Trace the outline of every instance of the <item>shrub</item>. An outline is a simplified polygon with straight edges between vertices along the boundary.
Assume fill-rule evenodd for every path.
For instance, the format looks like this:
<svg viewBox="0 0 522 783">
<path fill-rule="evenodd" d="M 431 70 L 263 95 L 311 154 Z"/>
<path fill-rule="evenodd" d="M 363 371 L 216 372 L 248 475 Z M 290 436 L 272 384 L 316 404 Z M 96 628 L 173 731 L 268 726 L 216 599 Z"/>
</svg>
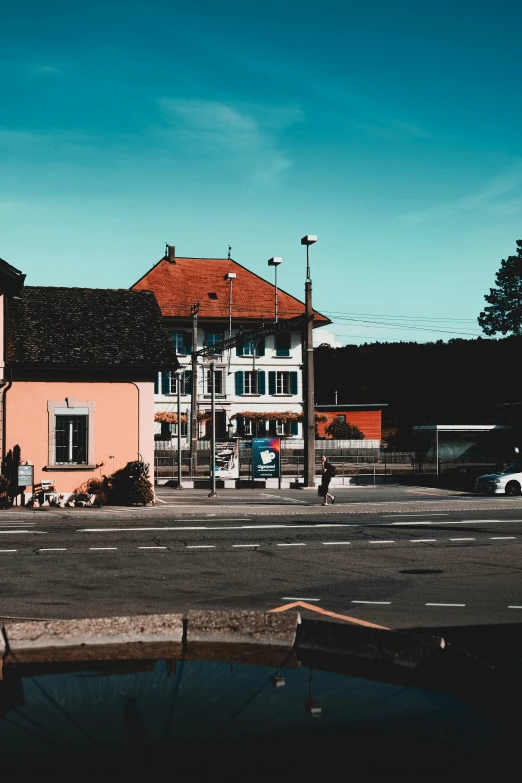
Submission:
<svg viewBox="0 0 522 783">
<path fill-rule="evenodd" d="M 351 425 L 340 419 L 335 419 L 326 427 L 325 432 L 336 440 L 360 440 L 364 439 L 364 433 L 355 425 Z"/>
</svg>

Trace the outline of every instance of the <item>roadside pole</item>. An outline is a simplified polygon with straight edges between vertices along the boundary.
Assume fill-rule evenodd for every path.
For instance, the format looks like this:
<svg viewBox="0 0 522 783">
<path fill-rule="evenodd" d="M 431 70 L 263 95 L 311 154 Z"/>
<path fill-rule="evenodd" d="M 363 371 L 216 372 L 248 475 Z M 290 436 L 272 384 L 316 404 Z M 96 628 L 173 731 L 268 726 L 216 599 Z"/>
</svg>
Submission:
<svg viewBox="0 0 522 783">
<path fill-rule="evenodd" d="M 198 424 L 197 415 L 198 411 L 197 400 L 198 382 L 197 373 L 198 369 L 197 356 L 197 316 L 199 309 L 199 302 L 191 306 L 192 324 L 192 358 L 191 409 L 189 434 L 190 440 L 190 479 L 193 480 L 197 475 L 197 456 Z"/>
<path fill-rule="evenodd" d="M 306 322 L 304 328 L 304 371 L 303 375 L 304 387 L 304 420 L 303 424 L 304 430 L 304 487 L 315 487 L 315 416 L 314 393 L 314 365 L 313 342 L 313 322 L 314 316 L 312 302 L 312 283 L 310 274 L 309 255 L 309 246 L 317 241 L 317 236 L 307 235 L 301 239 L 301 244 L 306 246 L 307 264 L 305 288 L 305 312 Z"/>
</svg>

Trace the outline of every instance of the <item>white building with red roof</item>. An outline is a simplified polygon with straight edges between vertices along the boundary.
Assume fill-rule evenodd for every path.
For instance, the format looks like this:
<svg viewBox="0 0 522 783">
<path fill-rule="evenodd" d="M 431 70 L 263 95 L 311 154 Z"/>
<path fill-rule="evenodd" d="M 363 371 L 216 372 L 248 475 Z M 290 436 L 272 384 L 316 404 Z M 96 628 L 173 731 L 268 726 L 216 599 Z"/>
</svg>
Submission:
<svg viewBox="0 0 522 783">
<path fill-rule="evenodd" d="M 181 391 L 181 409 L 185 415 L 191 408 L 192 376 L 192 355 L 194 351 L 217 344 L 231 336 L 251 331 L 275 322 L 275 286 L 230 258 L 196 258 L 176 257 L 174 246 L 168 246 L 166 255 L 131 287 L 136 290 L 153 290 L 181 366 L 185 368 Z M 218 439 L 233 434 L 241 437 L 275 435 L 290 437 L 302 437 L 302 425 L 299 420 L 302 413 L 302 333 L 297 329 L 239 345 L 221 353 L 216 364 L 216 430 Z M 177 379 L 173 373 L 166 371 L 158 375 L 155 399 L 156 439 L 169 440 L 177 431 Z M 205 419 L 210 413 L 211 397 L 211 382 L 208 362 L 197 361 L 197 410 L 200 423 L 199 437 L 209 437 L 210 430 Z M 304 315 L 304 303 L 278 288 L 278 322 Z M 197 345 L 193 344 L 193 327 L 192 308 L 199 304 L 197 319 Z M 324 326 L 331 321 L 316 311 L 313 326 Z M 187 431 L 182 417 L 182 436 Z"/>
</svg>

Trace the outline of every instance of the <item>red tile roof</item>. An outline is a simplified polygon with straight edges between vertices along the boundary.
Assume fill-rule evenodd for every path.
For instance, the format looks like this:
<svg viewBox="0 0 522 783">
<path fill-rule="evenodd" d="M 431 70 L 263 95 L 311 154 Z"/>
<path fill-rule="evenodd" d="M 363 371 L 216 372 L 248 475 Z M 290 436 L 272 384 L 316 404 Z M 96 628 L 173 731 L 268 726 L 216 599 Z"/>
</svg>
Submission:
<svg viewBox="0 0 522 783">
<path fill-rule="evenodd" d="M 237 275 L 233 282 L 233 298 L 232 313 L 234 319 L 261 319 L 274 317 L 275 286 L 231 259 L 195 258 L 176 257 L 175 265 L 164 257 L 131 288 L 138 290 L 153 290 L 163 315 L 167 317 L 190 317 L 190 308 L 196 301 L 200 303 L 199 318 L 229 319 L 230 282 L 224 276 L 231 271 Z M 304 303 L 278 288 L 278 311 L 281 319 L 291 318 L 304 312 Z M 329 319 L 316 312 L 313 326 L 323 326 L 330 323 Z M 217 298 L 212 297 L 208 294 L 216 294 Z"/>
</svg>

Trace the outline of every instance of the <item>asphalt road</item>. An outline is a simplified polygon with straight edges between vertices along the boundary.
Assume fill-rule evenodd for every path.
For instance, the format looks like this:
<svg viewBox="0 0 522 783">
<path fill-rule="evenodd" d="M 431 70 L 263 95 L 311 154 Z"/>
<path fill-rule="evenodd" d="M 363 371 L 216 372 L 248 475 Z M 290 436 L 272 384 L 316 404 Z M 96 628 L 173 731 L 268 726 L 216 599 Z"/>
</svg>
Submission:
<svg viewBox="0 0 522 783">
<path fill-rule="evenodd" d="M 306 604 L 303 613 L 356 618 L 387 627 L 402 628 L 514 623 L 522 620 L 522 498 L 479 497 L 434 489 L 381 487 L 339 490 L 334 508 L 322 508 L 315 493 L 303 491 L 221 491 L 217 502 L 200 491 L 159 489 L 157 506 L 145 509 L 17 510 L 0 513 L 0 617 L 67 618 L 164 612 L 184 612 L 194 608 L 245 608 L 268 610 L 298 602 Z"/>
</svg>

